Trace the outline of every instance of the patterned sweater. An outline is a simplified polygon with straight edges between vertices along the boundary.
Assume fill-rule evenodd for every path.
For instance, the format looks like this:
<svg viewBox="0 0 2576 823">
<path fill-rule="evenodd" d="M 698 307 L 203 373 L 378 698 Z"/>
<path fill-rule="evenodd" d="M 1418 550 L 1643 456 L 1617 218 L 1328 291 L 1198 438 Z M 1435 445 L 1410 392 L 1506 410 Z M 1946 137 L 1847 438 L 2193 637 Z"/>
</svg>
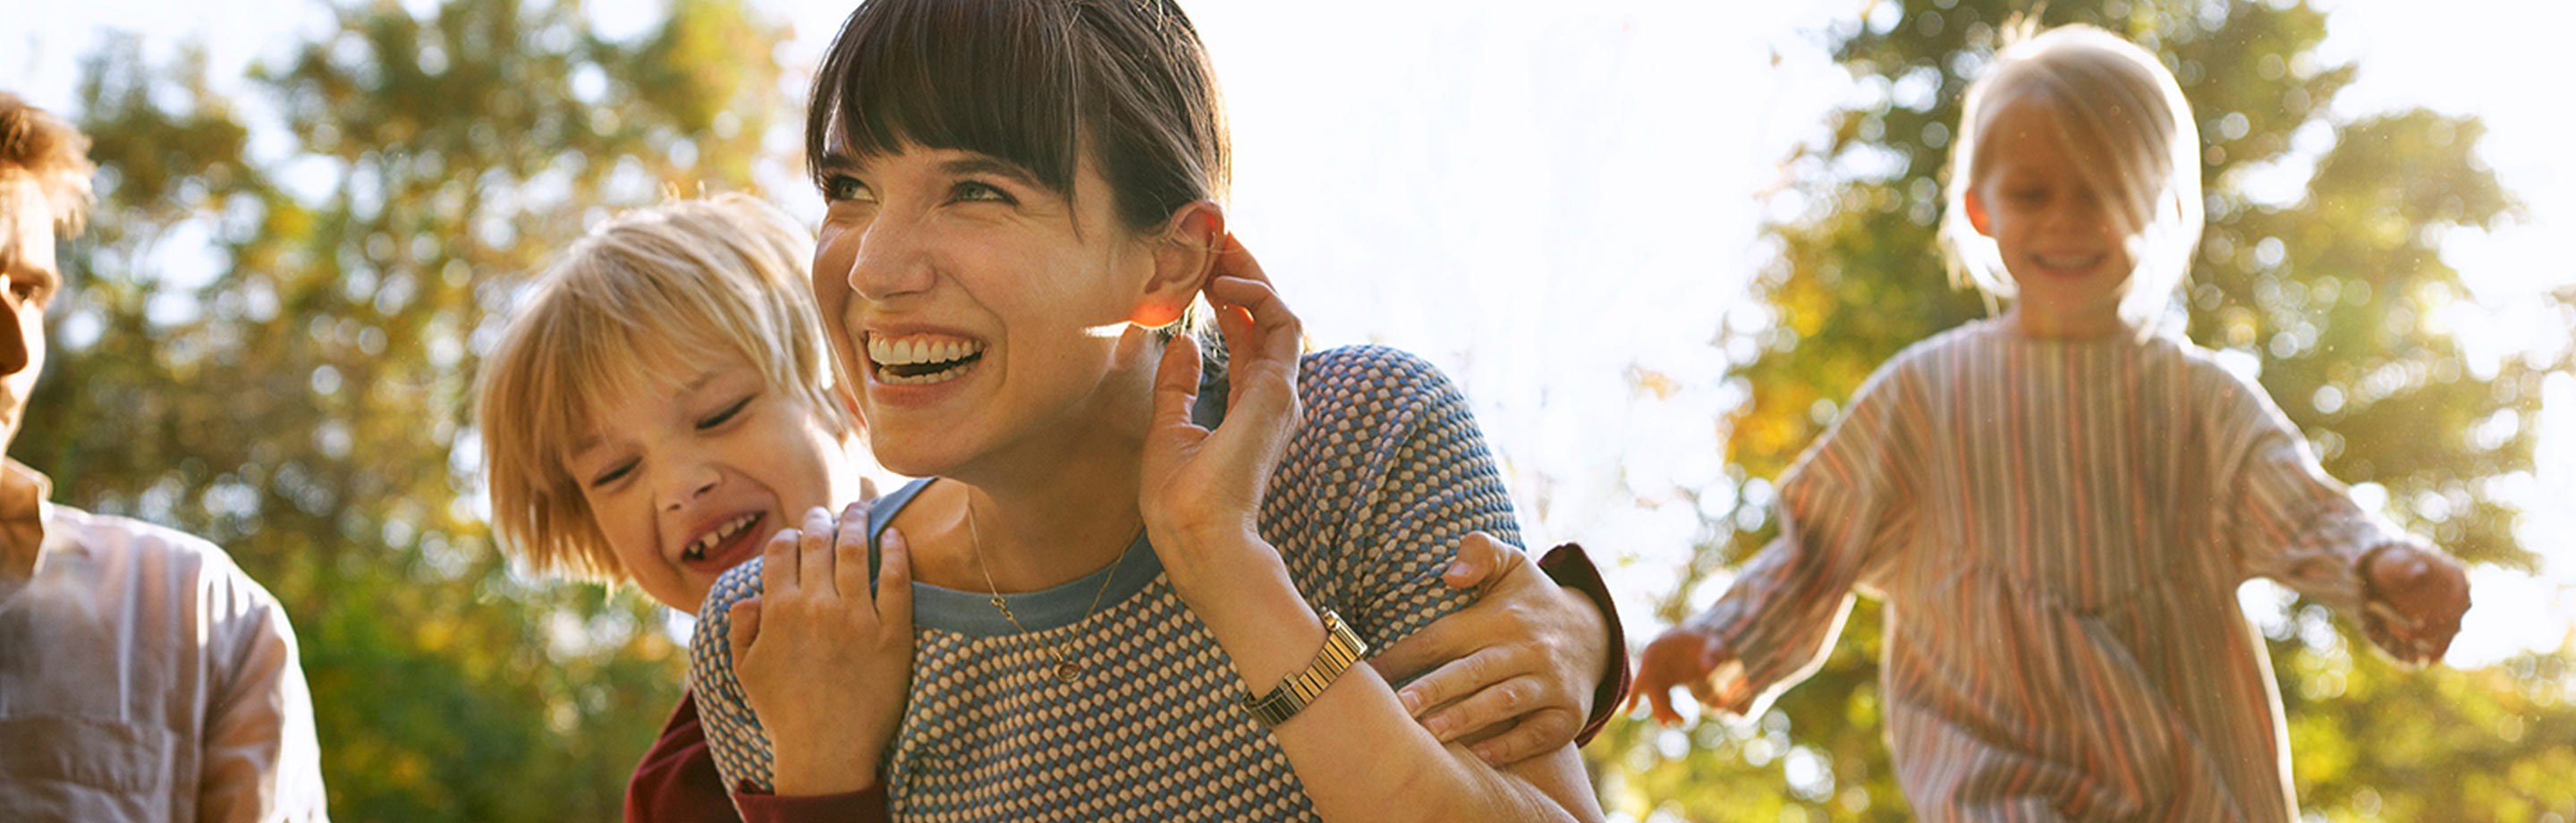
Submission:
<svg viewBox="0 0 2576 823">
<path fill-rule="evenodd" d="M 1170 587 L 1151 547 L 1140 534 L 1117 565 L 1051 589 L 1006 597 L 1030 636 L 1021 636 L 980 593 L 916 584 L 913 690 L 888 759 L 886 779 L 894 818 L 918 820 L 1290 820 L 1315 818 L 1300 783 L 1268 732 L 1237 705 L 1244 691 L 1225 653 Z M 1517 546 L 1520 534 L 1500 476 L 1460 393 L 1428 363 L 1384 347 L 1351 347 L 1307 355 L 1298 377 L 1305 418 L 1272 479 L 1257 521 L 1310 603 L 1337 610 L 1372 648 L 1382 648 L 1466 604 L 1467 596 L 1438 579 L 1466 533 L 1483 530 Z M 729 607 L 760 590 L 757 560 L 723 575 L 708 596 L 692 645 L 692 678 L 718 768 L 728 785 L 769 791 L 770 748 L 733 675 L 727 638 Z M 928 480 L 879 499 L 872 520 L 879 530 Z M 1068 685 L 1053 678 L 1046 643 L 1084 666 L 1085 675 Z M 1083 618 L 1092 598 L 1106 586 L 1098 612 Z"/>
<path fill-rule="evenodd" d="M 1813 671 L 1838 631 L 1856 585 L 1883 594 L 1887 605 L 1882 690 L 1899 778 L 1920 819 L 2294 821 L 2285 728 L 2267 661 L 2235 598 L 2243 580 L 2266 576 L 2350 615 L 2363 601 L 2357 559 L 2374 546 L 2410 539 L 2362 509 L 2319 467 L 2303 438 L 2257 385 L 2225 371 L 2203 350 L 2179 340 L 2071 342 L 2023 339 L 2001 321 L 1981 321 L 1916 344 L 1873 375 L 1844 417 L 1789 471 L 1780 491 L 1783 536 L 1746 564 L 1726 597 L 1692 622 L 1712 629 L 1738 653 L 1757 691 L 1773 692 Z"/>
</svg>

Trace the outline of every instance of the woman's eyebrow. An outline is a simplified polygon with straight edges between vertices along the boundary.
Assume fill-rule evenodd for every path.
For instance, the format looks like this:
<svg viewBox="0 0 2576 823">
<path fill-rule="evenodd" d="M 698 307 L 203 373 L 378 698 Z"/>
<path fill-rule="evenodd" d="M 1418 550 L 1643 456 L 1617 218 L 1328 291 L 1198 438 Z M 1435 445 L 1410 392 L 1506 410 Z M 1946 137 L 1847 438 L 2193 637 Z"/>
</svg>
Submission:
<svg viewBox="0 0 2576 823">
<path fill-rule="evenodd" d="M 822 175 L 858 173 L 864 164 L 843 147 L 833 147 L 817 158 L 814 164 L 816 171 Z"/>
<path fill-rule="evenodd" d="M 1029 171 L 1020 165 L 996 158 L 978 155 L 944 161 L 939 165 L 942 171 L 951 176 L 986 175 L 1003 177 L 1028 186 L 1044 187 Z"/>
</svg>

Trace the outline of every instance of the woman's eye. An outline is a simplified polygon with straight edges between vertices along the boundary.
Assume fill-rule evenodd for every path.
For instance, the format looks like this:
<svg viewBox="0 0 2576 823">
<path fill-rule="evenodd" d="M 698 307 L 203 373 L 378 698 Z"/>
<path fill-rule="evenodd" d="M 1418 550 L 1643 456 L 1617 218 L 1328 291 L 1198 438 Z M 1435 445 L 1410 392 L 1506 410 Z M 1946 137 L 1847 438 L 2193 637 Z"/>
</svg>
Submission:
<svg viewBox="0 0 2576 823">
<path fill-rule="evenodd" d="M 873 201 L 873 194 L 864 183 L 848 175 L 834 174 L 826 177 L 822 183 L 822 193 L 827 202 L 860 201 Z"/>
<path fill-rule="evenodd" d="M 702 431 L 714 429 L 733 419 L 741 413 L 754 398 L 748 396 L 739 400 L 722 410 L 699 421 L 697 428 Z"/>
<path fill-rule="evenodd" d="M 985 183 L 971 180 L 959 182 L 953 190 L 953 199 L 962 202 L 983 202 L 1016 203 L 1015 199 L 998 187 Z"/>
</svg>

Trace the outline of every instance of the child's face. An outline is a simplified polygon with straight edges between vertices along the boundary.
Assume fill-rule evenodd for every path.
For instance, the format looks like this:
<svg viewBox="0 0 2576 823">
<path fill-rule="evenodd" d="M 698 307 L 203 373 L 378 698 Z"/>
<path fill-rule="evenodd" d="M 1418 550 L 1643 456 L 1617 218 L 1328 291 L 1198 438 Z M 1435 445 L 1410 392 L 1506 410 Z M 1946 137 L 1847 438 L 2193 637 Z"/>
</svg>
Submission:
<svg viewBox="0 0 2576 823">
<path fill-rule="evenodd" d="M 2097 191 L 2082 172 L 2077 155 L 2070 151 L 2048 103 L 2026 99 L 2010 101 L 1994 118 L 1981 146 L 1977 181 L 1968 194 L 1968 215 L 1978 231 L 1996 241 L 2002 261 L 2018 287 L 2014 310 L 2025 329 L 2056 336 L 2097 336 L 2124 327 L 2118 312 L 2134 265 L 2106 192 Z"/>
<path fill-rule="evenodd" d="M 695 613 L 718 574 L 757 555 L 770 536 L 797 521 L 807 509 L 833 503 L 832 470 L 842 448 L 809 402 L 775 389 L 742 357 L 728 352 L 667 357 L 675 367 L 626 396 L 603 398 L 590 436 L 567 456 L 564 466 L 582 490 L 598 526 L 631 578 L 656 601 Z"/>
<path fill-rule="evenodd" d="M 1119 419 L 1144 420 L 1153 355 L 1147 333 L 1132 324 L 1155 265 L 1150 242 L 1118 222 L 1111 185 L 1086 160 L 1079 170 L 1072 202 L 1007 161 L 965 151 L 912 148 L 889 156 L 827 159 L 829 210 L 820 228 L 813 276 L 816 294 L 838 358 L 856 376 L 857 400 L 879 463 L 898 473 L 915 476 L 956 475 L 963 469 L 1015 471 L 1120 438 Z"/>
</svg>

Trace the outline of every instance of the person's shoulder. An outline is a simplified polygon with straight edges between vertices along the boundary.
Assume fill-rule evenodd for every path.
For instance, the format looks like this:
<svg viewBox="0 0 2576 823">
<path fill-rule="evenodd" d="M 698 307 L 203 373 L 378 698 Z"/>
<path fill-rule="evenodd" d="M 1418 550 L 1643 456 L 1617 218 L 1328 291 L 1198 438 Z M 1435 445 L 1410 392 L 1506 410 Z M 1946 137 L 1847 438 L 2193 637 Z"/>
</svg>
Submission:
<svg viewBox="0 0 2576 823">
<path fill-rule="evenodd" d="M 212 613 L 243 618 L 274 620 L 281 632 L 286 631 L 282 606 L 276 597 L 239 565 L 225 549 L 210 540 L 178 529 L 124 516 L 95 513 L 56 504 L 48 508 L 48 530 L 60 532 L 122 573 L 150 580 L 187 581 Z"/>
<path fill-rule="evenodd" d="M 1348 385 L 1360 388 L 1408 389 L 1436 385 L 1445 386 L 1450 381 L 1435 365 L 1415 354 L 1384 345 L 1362 344 L 1335 347 L 1305 354 L 1300 358 L 1300 382 L 1306 386 L 1325 385 Z"/>
<path fill-rule="evenodd" d="M 61 533 L 94 552 L 117 552 L 148 566 L 201 571 L 208 574 L 241 575 L 239 567 L 225 550 L 207 539 L 170 527 L 124 516 L 97 513 L 62 505 L 51 505 L 47 511 L 48 530 Z"/>
</svg>

